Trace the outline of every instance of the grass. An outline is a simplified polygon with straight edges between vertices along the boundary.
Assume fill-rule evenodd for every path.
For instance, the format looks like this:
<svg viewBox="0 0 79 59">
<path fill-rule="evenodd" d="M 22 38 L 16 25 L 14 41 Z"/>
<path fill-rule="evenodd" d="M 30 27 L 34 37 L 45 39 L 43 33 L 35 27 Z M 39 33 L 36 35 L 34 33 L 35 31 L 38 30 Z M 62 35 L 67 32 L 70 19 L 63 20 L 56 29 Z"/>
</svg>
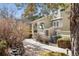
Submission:
<svg viewBox="0 0 79 59">
<path fill-rule="evenodd" d="M 41 51 L 40 54 L 42 56 L 67 56 L 67 55 L 63 53 L 55 52 L 45 51 Z"/>
</svg>

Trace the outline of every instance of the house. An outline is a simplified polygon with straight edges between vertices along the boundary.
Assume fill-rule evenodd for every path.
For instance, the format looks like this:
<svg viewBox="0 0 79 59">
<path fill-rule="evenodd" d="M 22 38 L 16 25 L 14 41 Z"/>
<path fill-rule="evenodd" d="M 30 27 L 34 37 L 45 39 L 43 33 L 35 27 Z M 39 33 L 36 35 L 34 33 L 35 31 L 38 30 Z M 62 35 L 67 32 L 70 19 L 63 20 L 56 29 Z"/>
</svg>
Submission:
<svg viewBox="0 0 79 59">
<path fill-rule="evenodd" d="M 63 11 L 61 8 L 57 9 L 55 9 L 51 12 L 53 13 L 47 16 L 45 16 L 39 19 L 32 21 L 31 23 L 32 29 L 31 27 L 32 31 L 32 35 L 34 39 L 36 35 L 34 34 L 38 33 L 42 33 L 49 37 L 50 37 L 50 35 L 54 33 L 55 30 L 57 34 L 58 35 L 65 36 L 69 36 L 70 38 L 70 22 L 69 18 L 70 14 L 70 6 L 65 10 Z"/>
</svg>

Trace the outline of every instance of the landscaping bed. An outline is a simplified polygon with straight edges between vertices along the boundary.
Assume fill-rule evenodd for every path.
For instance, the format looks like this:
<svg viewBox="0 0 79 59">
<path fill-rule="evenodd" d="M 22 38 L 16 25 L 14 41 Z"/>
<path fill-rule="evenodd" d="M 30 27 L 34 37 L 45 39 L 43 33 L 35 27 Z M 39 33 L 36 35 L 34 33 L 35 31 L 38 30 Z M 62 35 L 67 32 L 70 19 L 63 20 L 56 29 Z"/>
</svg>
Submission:
<svg viewBox="0 0 79 59">
<path fill-rule="evenodd" d="M 57 43 L 58 45 L 58 47 L 71 49 L 71 42 L 69 37 L 65 37 L 58 39 Z"/>
</svg>

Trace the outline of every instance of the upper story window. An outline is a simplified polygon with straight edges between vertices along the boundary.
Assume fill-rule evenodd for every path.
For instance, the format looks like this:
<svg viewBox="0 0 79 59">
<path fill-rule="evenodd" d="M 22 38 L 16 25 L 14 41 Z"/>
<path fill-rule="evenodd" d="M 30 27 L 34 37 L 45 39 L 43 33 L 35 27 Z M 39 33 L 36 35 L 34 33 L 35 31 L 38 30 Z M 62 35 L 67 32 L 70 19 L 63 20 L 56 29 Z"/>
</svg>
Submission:
<svg viewBox="0 0 79 59">
<path fill-rule="evenodd" d="M 54 18 L 58 18 L 61 17 L 61 13 L 60 9 L 57 9 L 53 10 L 53 16 Z"/>
<path fill-rule="evenodd" d="M 53 27 L 56 28 L 61 28 L 63 24 L 62 23 L 62 19 L 58 19 L 60 20 L 53 20 L 52 23 Z"/>
</svg>

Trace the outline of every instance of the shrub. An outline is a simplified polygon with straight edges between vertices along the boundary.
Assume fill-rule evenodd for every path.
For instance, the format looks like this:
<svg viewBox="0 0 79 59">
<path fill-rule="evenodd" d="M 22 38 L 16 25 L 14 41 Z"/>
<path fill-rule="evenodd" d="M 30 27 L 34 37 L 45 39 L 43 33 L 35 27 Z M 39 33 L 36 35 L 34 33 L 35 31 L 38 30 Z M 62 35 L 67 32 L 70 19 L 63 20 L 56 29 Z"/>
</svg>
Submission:
<svg viewBox="0 0 79 59">
<path fill-rule="evenodd" d="M 67 55 L 63 53 L 55 52 L 45 51 L 41 51 L 39 54 L 42 56 L 67 56 Z"/>
<path fill-rule="evenodd" d="M 45 44 L 49 44 L 49 41 L 48 37 L 44 34 L 37 34 L 37 41 L 39 41 Z"/>
<path fill-rule="evenodd" d="M 1 40 L 0 43 L 0 49 L 8 47 L 7 46 L 7 42 L 5 40 Z"/>
<path fill-rule="evenodd" d="M 58 39 L 63 37 L 59 35 L 55 37 Z"/>
<path fill-rule="evenodd" d="M 55 43 L 57 43 L 57 40 L 60 38 L 62 38 L 62 36 L 58 35 L 54 36 L 51 36 L 50 42 Z"/>
<path fill-rule="evenodd" d="M 2 44 L 3 40 L 7 43 L 7 48 L 10 47 L 10 48 L 15 47 L 17 47 L 17 44 L 20 45 L 20 44 L 17 43 L 21 43 L 23 43 L 21 42 L 26 38 L 28 38 L 29 34 L 29 26 L 27 24 L 20 21 L 15 22 L 17 21 L 16 20 L 8 19 L 9 20 L 3 19 L 4 20 L 0 20 L 0 38 L 1 42 L 0 40 L 1 47 L 4 47 L 4 45 L 2 45 L 3 43 Z M 24 45 L 21 44 L 22 46 Z M 19 48 L 21 48 L 20 46 Z M 22 48 L 23 48 L 24 47 L 22 47 Z"/>
<path fill-rule="evenodd" d="M 21 22 L 18 21 L 17 23 L 16 20 L 0 20 L 0 38 L 7 40 L 9 43 L 12 43 L 16 41 L 17 42 L 18 41 L 22 41 L 26 36 L 26 39 L 29 35 L 29 26 L 27 24 L 20 21 Z"/>
<path fill-rule="evenodd" d="M 6 55 L 5 50 L 7 47 L 7 42 L 4 40 L 0 40 L 0 55 Z"/>
<path fill-rule="evenodd" d="M 57 43 L 58 45 L 58 47 L 65 48 L 69 48 L 70 49 L 71 48 L 71 44 L 70 39 L 69 37 L 65 37 L 58 39 Z"/>
</svg>

